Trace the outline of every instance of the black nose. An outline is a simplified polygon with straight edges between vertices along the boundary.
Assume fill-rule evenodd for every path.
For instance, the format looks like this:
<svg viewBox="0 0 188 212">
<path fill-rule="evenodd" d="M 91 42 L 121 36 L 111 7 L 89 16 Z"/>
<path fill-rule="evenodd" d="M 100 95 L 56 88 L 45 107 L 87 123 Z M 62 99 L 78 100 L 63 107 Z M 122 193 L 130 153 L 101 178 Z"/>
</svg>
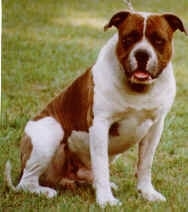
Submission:
<svg viewBox="0 0 188 212">
<path fill-rule="evenodd" d="M 148 61 L 149 57 L 149 53 L 147 51 L 143 50 L 137 50 L 135 53 L 135 57 L 138 63 L 141 62 L 142 63 L 146 63 Z"/>
<path fill-rule="evenodd" d="M 146 50 L 137 50 L 135 53 L 135 57 L 138 64 L 138 67 L 136 68 L 140 69 L 145 70 L 147 65 L 147 63 L 149 59 L 150 55 L 149 54 Z"/>
</svg>

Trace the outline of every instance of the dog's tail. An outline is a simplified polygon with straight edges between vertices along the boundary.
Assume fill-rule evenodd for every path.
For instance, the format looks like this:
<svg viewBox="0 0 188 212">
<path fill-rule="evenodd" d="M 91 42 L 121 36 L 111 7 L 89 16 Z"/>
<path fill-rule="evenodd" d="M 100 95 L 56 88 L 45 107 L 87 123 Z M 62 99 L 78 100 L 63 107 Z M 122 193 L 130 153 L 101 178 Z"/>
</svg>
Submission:
<svg viewBox="0 0 188 212">
<path fill-rule="evenodd" d="M 5 176 L 5 181 L 8 187 L 12 190 L 16 192 L 17 191 L 19 190 L 13 185 L 11 175 L 11 171 L 12 167 L 10 162 L 9 159 L 6 163 L 5 167 L 4 178 Z"/>
</svg>

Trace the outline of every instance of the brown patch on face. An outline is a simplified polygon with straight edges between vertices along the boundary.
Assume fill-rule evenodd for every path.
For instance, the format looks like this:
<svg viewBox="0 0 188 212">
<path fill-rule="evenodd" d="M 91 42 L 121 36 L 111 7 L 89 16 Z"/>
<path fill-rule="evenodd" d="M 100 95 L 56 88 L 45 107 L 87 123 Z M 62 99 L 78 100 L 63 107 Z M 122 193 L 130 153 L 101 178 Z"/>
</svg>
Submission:
<svg viewBox="0 0 188 212">
<path fill-rule="evenodd" d="M 118 58 L 124 69 L 124 70 L 129 71 L 130 67 L 129 60 L 128 62 L 128 57 L 132 49 L 143 37 L 144 19 L 141 15 L 137 14 L 130 14 L 122 23 L 119 27 L 118 29 L 119 33 L 119 38 L 116 51 L 117 55 Z"/>
<path fill-rule="evenodd" d="M 63 140 L 65 144 L 67 140 L 73 130 L 80 131 L 88 131 L 88 130 L 92 123 L 93 117 L 93 113 L 92 109 L 93 103 L 93 86 L 94 88 L 92 73 L 91 74 L 91 68 L 79 77 L 66 89 L 49 104 L 47 106 L 39 115 L 34 118 L 34 120 L 38 120 L 44 117 L 49 116 L 53 117 L 61 124 L 64 131 L 64 138 Z"/>
<path fill-rule="evenodd" d="M 21 175 L 22 177 L 23 170 L 25 167 L 27 161 L 30 157 L 33 147 L 33 146 L 31 142 L 31 138 L 26 134 L 24 134 L 22 138 L 20 146 L 21 156 Z"/>
<path fill-rule="evenodd" d="M 172 41 L 173 31 L 172 29 L 164 17 L 157 15 L 152 15 L 147 18 L 146 36 L 147 38 L 152 45 L 155 50 L 158 60 L 158 66 L 156 72 L 155 74 L 154 72 L 154 77 L 157 77 L 163 70 L 166 67 L 170 60 L 172 55 Z"/>
</svg>

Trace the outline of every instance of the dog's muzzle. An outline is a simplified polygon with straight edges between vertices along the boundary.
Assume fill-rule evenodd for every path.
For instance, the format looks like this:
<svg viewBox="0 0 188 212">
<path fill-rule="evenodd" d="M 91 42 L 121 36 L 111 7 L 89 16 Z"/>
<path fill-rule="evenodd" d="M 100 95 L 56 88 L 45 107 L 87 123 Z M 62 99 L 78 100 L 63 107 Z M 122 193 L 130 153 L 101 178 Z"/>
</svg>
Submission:
<svg viewBox="0 0 188 212">
<path fill-rule="evenodd" d="M 129 65 L 128 77 L 130 82 L 136 84 L 151 84 L 155 78 L 154 75 L 156 67 L 156 58 L 153 52 L 149 51 L 146 49 L 141 48 L 141 49 L 138 48 L 131 53 L 129 59 L 130 67 Z"/>
</svg>

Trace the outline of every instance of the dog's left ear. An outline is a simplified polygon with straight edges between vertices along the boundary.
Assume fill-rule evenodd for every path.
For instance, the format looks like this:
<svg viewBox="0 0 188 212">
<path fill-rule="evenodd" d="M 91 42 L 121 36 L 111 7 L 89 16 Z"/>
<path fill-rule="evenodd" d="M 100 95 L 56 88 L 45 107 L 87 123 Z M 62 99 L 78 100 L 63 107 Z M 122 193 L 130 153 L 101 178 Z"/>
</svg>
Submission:
<svg viewBox="0 0 188 212">
<path fill-rule="evenodd" d="M 188 33 L 183 24 L 183 23 L 180 18 L 173 14 L 164 14 L 163 16 L 167 21 L 169 25 L 170 25 L 174 32 L 175 31 L 178 29 L 182 32 L 184 32 L 187 36 L 188 34 Z"/>
<path fill-rule="evenodd" d="M 127 18 L 130 13 L 131 12 L 125 11 L 121 11 L 123 12 L 119 12 L 112 16 L 111 21 L 110 19 L 109 23 L 104 26 L 104 31 L 105 31 L 109 28 L 113 26 L 115 26 L 117 29 L 121 23 Z"/>
</svg>

